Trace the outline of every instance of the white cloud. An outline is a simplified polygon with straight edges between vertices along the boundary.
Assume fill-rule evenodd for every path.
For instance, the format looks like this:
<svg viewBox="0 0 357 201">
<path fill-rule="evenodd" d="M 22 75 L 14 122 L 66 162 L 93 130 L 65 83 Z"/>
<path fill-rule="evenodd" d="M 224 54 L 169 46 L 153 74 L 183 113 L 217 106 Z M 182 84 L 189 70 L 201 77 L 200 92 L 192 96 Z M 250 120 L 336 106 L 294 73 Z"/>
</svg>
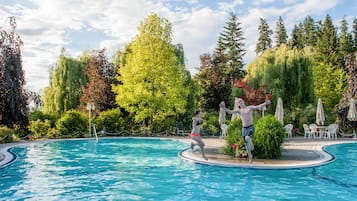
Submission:
<svg viewBox="0 0 357 201">
<path fill-rule="evenodd" d="M 203 9 L 193 10 L 189 13 L 183 13 L 173 16 L 177 19 L 173 21 L 174 39 L 174 43 L 180 43 L 184 44 L 185 54 L 188 61 L 187 66 L 191 73 L 195 73 L 195 68 L 199 67 L 200 59 L 199 61 L 199 56 L 204 53 L 211 53 L 213 50 L 218 39 L 218 35 L 222 28 L 227 17 L 227 13 L 223 12 L 216 12 L 208 8 L 201 8 Z"/>
<path fill-rule="evenodd" d="M 194 74 L 194 68 L 199 66 L 199 56 L 204 53 L 212 53 L 218 40 L 218 35 L 226 24 L 230 12 L 236 12 L 244 33 L 247 52 L 244 62 L 249 63 L 255 56 L 255 46 L 258 35 L 259 17 L 267 19 L 271 29 L 275 31 L 275 24 L 279 16 L 283 16 L 284 22 L 288 29 L 308 15 L 321 14 L 334 8 L 339 0 L 327 0 L 322 3 L 318 0 L 283 0 L 284 5 L 279 7 L 271 0 L 259 0 L 260 7 L 249 1 L 239 0 L 225 0 L 214 2 L 209 2 L 194 0 L 177 0 L 173 1 L 149 0 L 122 0 L 118 1 L 112 0 L 63 0 L 59 1 L 37 0 L 28 0 L 26 4 L 4 5 L 0 8 L 0 24 L 6 20 L 3 16 L 15 15 L 17 19 L 17 29 L 24 43 L 22 48 L 24 69 L 26 73 L 27 87 L 36 91 L 48 85 L 48 68 L 57 61 L 61 48 L 65 47 L 67 53 L 75 57 L 86 48 L 106 48 L 109 56 L 126 43 L 130 42 L 137 33 L 138 26 L 150 13 L 155 12 L 160 16 L 168 19 L 173 24 L 173 43 L 183 43 L 184 50 L 187 61 L 187 68 Z M 85 47 L 75 47 L 77 40 L 68 34 L 72 32 L 81 33 L 98 33 L 98 37 L 81 36 L 81 41 L 77 44 Z M 179 6 L 174 7 L 172 3 Z"/>
<path fill-rule="evenodd" d="M 326 0 L 322 2 L 323 1 L 317 0 L 304 0 L 306 1 L 291 6 L 288 15 L 289 18 L 296 20 L 300 20 L 304 19 L 307 15 L 313 15 L 311 14 L 317 15 L 325 13 L 328 10 L 336 6 L 338 2 L 338 0 Z"/>
<path fill-rule="evenodd" d="M 254 0 L 253 3 L 253 5 L 259 6 L 265 4 L 272 3 L 276 0 Z"/>
<path fill-rule="evenodd" d="M 219 2 L 217 3 L 219 7 L 219 10 L 231 12 L 235 10 L 235 8 L 239 5 L 241 5 L 245 2 L 242 0 L 234 0 L 231 2 Z"/>
</svg>

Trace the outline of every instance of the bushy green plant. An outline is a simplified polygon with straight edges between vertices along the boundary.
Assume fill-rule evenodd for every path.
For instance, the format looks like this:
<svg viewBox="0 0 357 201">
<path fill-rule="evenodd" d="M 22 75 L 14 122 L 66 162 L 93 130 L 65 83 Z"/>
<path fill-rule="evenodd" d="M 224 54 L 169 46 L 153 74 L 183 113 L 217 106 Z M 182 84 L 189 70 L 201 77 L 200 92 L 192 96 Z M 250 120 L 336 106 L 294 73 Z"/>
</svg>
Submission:
<svg viewBox="0 0 357 201">
<path fill-rule="evenodd" d="M 65 113 L 56 123 L 56 127 L 58 132 L 62 135 L 71 135 L 74 137 L 85 137 L 87 133 L 88 127 L 88 120 L 85 115 L 79 112 L 74 110 L 70 110 Z"/>
<path fill-rule="evenodd" d="M 53 134 L 53 129 L 51 128 L 51 124 L 49 120 L 47 120 L 47 119 L 43 121 L 39 119 L 38 119 L 34 121 L 30 121 L 29 130 L 30 130 L 32 134 L 32 138 L 34 139 L 38 139 L 42 137 L 47 137 L 51 138 L 54 137 Z"/>
<path fill-rule="evenodd" d="M 120 110 L 120 108 L 117 108 L 113 109 L 101 112 L 96 118 L 94 122 L 95 123 L 97 128 L 97 132 L 101 131 L 99 130 L 104 130 L 107 132 L 114 133 L 118 133 L 124 130 L 126 130 L 126 124 L 125 120 L 122 115 L 122 113 Z"/>
<path fill-rule="evenodd" d="M 13 124 L 12 127 L 14 132 L 14 136 L 17 136 L 14 138 L 22 138 L 26 136 L 27 136 L 27 135 L 29 132 L 28 128 L 25 126 L 23 126 L 19 124 Z"/>
<path fill-rule="evenodd" d="M 272 159 L 279 158 L 281 155 L 281 146 L 284 140 L 285 135 L 285 131 L 283 127 L 280 123 L 274 116 L 269 115 L 257 120 L 255 124 L 255 131 L 253 141 L 255 148 L 254 153 L 257 158 Z"/>
<path fill-rule="evenodd" d="M 34 110 L 34 111 L 30 113 L 29 118 L 30 121 L 42 120 L 40 121 L 44 122 L 45 120 L 49 120 L 49 121 L 51 125 L 51 127 L 55 127 L 56 117 L 55 115 L 51 114 L 43 113 L 42 111 L 38 110 Z"/>
<path fill-rule="evenodd" d="M 238 144 L 237 145 L 236 149 L 241 150 L 245 149 L 244 148 L 244 143 L 242 139 L 242 123 L 240 118 L 238 118 L 230 124 L 227 130 L 226 146 L 223 151 L 224 151 L 225 154 L 235 156 L 235 150 L 233 150 L 233 145 L 236 144 Z"/>
<path fill-rule="evenodd" d="M 1 126 L 3 127 L 0 127 L 0 143 L 6 143 L 19 141 L 19 139 L 15 133 L 15 131 L 14 130 L 9 128 L 5 126 Z"/>
<path fill-rule="evenodd" d="M 209 113 L 205 113 L 203 117 L 204 119 L 204 121 L 202 127 L 202 134 L 208 136 L 218 136 L 220 132 L 218 117 L 219 116 L 218 112 L 211 112 Z"/>
</svg>

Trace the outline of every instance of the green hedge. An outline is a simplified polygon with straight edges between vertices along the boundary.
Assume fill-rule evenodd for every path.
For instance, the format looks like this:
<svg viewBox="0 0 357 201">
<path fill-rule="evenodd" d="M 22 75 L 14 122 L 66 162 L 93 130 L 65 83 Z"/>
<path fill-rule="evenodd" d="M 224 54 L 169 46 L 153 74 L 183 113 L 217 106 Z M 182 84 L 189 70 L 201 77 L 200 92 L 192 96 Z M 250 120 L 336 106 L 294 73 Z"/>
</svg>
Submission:
<svg viewBox="0 0 357 201">
<path fill-rule="evenodd" d="M 65 113 L 56 123 L 56 128 L 58 132 L 62 135 L 67 136 L 69 135 L 73 137 L 88 137 L 88 120 L 86 116 L 84 114 L 74 110 L 70 110 Z"/>
<path fill-rule="evenodd" d="M 0 143 L 5 143 L 16 142 L 20 140 L 18 136 L 16 135 L 14 130 L 9 128 L 5 126 L 1 126 L 0 129 Z"/>
<path fill-rule="evenodd" d="M 52 127 L 51 124 L 50 120 L 46 119 L 43 121 L 39 119 L 38 119 L 34 121 L 30 121 L 29 130 L 30 130 L 32 135 L 32 139 L 37 139 L 45 137 L 48 138 L 57 138 L 58 136 L 58 132 L 56 132 L 55 128 Z"/>
<path fill-rule="evenodd" d="M 107 132 L 114 133 L 118 133 L 124 130 L 126 130 L 125 126 L 126 124 L 121 112 L 119 108 L 114 108 L 116 109 L 113 109 L 101 112 L 94 122 L 96 124 L 97 132 L 104 130 Z"/>
</svg>

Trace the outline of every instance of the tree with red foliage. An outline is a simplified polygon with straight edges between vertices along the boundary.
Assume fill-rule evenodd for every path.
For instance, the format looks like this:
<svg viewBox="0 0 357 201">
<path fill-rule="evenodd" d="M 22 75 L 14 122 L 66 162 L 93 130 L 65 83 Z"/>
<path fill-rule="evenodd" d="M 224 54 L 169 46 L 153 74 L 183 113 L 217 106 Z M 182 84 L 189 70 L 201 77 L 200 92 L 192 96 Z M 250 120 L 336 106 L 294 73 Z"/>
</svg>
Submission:
<svg viewBox="0 0 357 201">
<path fill-rule="evenodd" d="M 347 119 L 347 116 L 351 97 L 352 98 L 356 100 L 357 100 L 357 52 L 353 52 L 355 53 L 348 54 L 345 58 L 345 68 L 348 72 L 349 77 L 348 78 L 348 88 L 347 90 L 340 100 L 339 104 L 337 106 L 337 114 L 338 118 L 340 121 L 340 127 L 346 127 L 350 128 L 354 126 L 355 127 L 356 122 L 352 122 Z"/>
<path fill-rule="evenodd" d="M 244 81 L 241 79 L 235 81 L 235 87 L 240 88 L 242 89 L 245 95 L 241 97 L 244 101 L 251 105 L 256 105 L 260 104 L 266 100 L 270 100 L 272 99 L 272 95 L 269 93 L 265 92 L 266 86 L 266 84 L 265 84 L 261 86 L 257 89 L 254 89 L 248 85 L 249 81 Z"/>
<path fill-rule="evenodd" d="M 224 72 L 224 68 L 222 68 L 222 62 L 224 55 L 222 54 L 212 54 L 214 55 L 206 54 L 200 55 L 201 65 L 200 71 L 195 77 L 199 84 L 202 89 L 201 94 L 199 94 L 200 106 L 206 111 L 217 111 L 217 106 L 221 100 L 228 100 L 230 96 L 231 92 L 231 86 L 230 79 L 226 79 Z"/>
<path fill-rule="evenodd" d="M 28 97 L 24 89 L 25 82 L 25 78 L 24 73 L 22 66 L 22 62 L 20 46 L 23 44 L 19 36 L 15 31 L 16 26 L 16 22 L 15 17 L 8 17 L 12 29 L 10 33 L 0 27 L 0 124 L 6 125 L 11 127 L 15 124 L 26 126 L 28 123 L 28 109 L 27 105 Z"/>
<path fill-rule="evenodd" d="M 109 62 L 105 56 L 105 49 L 97 51 L 92 51 L 90 55 L 88 63 L 84 67 L 84 71 L 88 78 L 88 81 L 80 99 L 83 104 L 84 108 L 89 103 L 95 104 L 96 108 L 100 111 L 108 110 L 115 106 L 115 96 L 111 89 L 111 85 L 115 82 L 115 68 L 113 64 Z"/>
</svg>

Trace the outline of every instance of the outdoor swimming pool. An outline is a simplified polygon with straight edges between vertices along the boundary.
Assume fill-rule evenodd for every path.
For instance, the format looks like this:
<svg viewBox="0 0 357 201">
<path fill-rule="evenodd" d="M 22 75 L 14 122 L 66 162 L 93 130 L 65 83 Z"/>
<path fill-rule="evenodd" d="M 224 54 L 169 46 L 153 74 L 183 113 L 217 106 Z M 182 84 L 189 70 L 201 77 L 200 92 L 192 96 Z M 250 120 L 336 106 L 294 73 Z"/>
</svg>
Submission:
<svg viewBox="0 0 357 201">
<path fill-rule="evenodd" d="M 35 143 L 12 148 L 12 150 L 19 158 L 12 164 L 0 169 L 0 200 L 171 200 L 298 200 L 355 200 L 357 189 L 357 143 L 343 144 L 327 147 L 328 151 L 336 156 L 336 161 L 324 166 L 312 168 L 285 170 L 264 170 L 216 167 L 190 163 L 182 160 L 177 156 L 178 152 L 188 147 L 188 145 L 179 141 L 141 138 L 111 138 L 101 139 L 98 144 L 93 140 L 70 140 L 42 143 Z"/>
</svg>

